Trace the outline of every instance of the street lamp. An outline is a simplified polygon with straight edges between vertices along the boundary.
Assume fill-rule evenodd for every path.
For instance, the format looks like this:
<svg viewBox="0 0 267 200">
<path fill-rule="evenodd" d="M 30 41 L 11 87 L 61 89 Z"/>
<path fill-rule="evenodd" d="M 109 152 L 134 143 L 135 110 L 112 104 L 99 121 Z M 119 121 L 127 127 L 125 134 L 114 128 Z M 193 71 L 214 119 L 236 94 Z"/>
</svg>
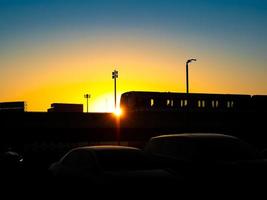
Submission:
<svg viewBox="0 0 267 200">
<path fill-rule="evenodd" d="M 90 94 L 86 94 L 85 93 L 84 98 L 86 98 L 87 102 L 87 114 L 88 112 L 88 101 L 91 96 Z"/>
<path fill-rule="evenodd" d="M 118 71 L 116 70 L 115 69 L 112 73 L 112 79 L 114 79 L 114 95 L 115 109 L 115 111 L 117 107 L 116 102 L 116 80 L 118 77 Z"/>
<path fill-rule="evenodd" d="M 188 64 L 192 62 L 192 61 L 196 61 L 196 59 L 189 59 L 188 61 L 187 59 L 186 66 L 186 93 L 189 93 L 189 79 L 188 68 Z"/>
</svg>

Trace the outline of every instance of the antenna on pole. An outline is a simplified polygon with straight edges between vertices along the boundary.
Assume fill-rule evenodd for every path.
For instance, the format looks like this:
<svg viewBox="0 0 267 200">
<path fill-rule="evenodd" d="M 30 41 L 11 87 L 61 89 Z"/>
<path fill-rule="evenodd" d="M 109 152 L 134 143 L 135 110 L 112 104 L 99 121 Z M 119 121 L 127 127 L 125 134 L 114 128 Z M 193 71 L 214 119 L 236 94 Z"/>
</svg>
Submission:
<svg viewBox="0 0 267 200">
<path fill-rule="evenodd" d="M 189 77 L 188 68 L 188 64 L 192 62 L 193 61 L 198 61 L 195 59 L 189 59 L 188 61 L 187 59 L 186 66 L 186 91 L 187 95 L 189 92 Z"/>
<path fill-rule="evenodd" d="M 116 103 L 117 98 L 116 91 L 116 80 L 118 77 L 118 71 L 116 70 L 115 69 L 112 73 L 112 79 L 114 79 L 114 101 L 115 111 L 117 107 L 117 101 Z"/>
<path fill-rule="evenodd" d="M 84 98 L 86 98 L 87 102 L 87 114 L 89 110 L 88 105 L 88 101 L 90 97 L 91 99 L 91 95 L 90 94 L 86 94 L 85 93 Z"/>
</svg>

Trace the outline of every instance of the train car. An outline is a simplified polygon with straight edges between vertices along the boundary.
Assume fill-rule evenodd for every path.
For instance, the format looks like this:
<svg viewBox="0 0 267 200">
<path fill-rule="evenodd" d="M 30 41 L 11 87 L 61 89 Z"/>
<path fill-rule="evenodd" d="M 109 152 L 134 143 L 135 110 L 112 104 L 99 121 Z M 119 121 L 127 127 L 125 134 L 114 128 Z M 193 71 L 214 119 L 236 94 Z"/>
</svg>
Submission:
<svg viewBox="0 0 267 200">
<path fill-rule="evenodd" d="M 0 105 L 0 112 L 25 112 L 26 108 L 26 103 L 22 101 L 17 101 L 19 102 L 1 102 Z"/>
<path fill-rule="evenodd" d="M 83 111 L 83 104 L 77 104 L 61 103 L 53 103 L 52 105 L 51 103 L 51 108 L 48 109 L 48 112 L 67 112 L 82 113 Z"/>
<path fill-rule="evenodd" d="M 267 112 L 267 95 L 254 95 L 253 97 L 252 95 L 251 101 L 251 105 L 254 111 Z"/>
<path fill-rule="evenodd" d="M 185 93 L 157 92 L 147 92 L 133 91 L 122 94 L 121 99 L 120 105 L 122 109 L 126 112 L 139 112 L 141 111 L 146 112 L 150 111 L 157 112 L 162 112 L 166 111 L 170 112 L 189 111 L 221 111 L 225 112 L 230 111 L 245 111 L 251 109 L 251 95 L 223 94 L 214 94 L 192 93 L 189 94 Z"/>
</svg>

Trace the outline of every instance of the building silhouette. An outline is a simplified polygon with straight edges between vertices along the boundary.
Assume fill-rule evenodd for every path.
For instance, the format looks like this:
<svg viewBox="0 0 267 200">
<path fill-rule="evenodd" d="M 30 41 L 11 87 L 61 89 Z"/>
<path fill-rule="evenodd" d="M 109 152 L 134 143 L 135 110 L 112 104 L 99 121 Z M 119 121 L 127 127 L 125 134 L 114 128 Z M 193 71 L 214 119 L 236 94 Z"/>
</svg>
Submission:
<svg viewBox="0 0 267 200">
<path fill-rule="evenodd" d="M 51 103 L 51 108 L 48 109 L 48 112 L 71 112 L 82 113 L 83 111 L 83 104 L 76 104 L 60 103 L 53 103 L 52 105 Z"/>
<path fill-rule="evenodd" d="M 16 102 L 1 102 L 0 105 L 0 112 L 25 112 L 26 108 L 26 103 L 23 101 L 20 101 Z"/>
</svg>

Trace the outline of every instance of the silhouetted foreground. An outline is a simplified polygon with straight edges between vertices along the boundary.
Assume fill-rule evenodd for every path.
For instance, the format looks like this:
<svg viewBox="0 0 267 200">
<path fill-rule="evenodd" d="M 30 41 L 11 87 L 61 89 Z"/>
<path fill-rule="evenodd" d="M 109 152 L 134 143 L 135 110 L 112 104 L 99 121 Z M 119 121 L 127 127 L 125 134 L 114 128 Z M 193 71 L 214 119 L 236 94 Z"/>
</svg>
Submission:
<svg viewBox="0 0 267 200">
<path fill-rule="evenodd" d="M 68 144 L 79 143 L 86 143 L 91 145 L 95 143 L 116 142 L 125 141 L 131 145 L 142 147 L 151 137 L 164 133 L 203 132 L 212 132 L 223 133 L 236 136 L 249 142 L 261 148 L 267 147 L 266 127 L 265 118 L 267 111 L 267 96 L 261 96 L 217 94 L 197 94 L 148 92 L 127 92 L 122 95 L 120 105 L 123 111 L 123 115 L 119 118 L 115 117 L 112 113 L 90 113 L 62 112 L 58 109 L 51 113 L 25 112 L 0 112 L 1 147 L 6 148 L 10 147 L 24 149 L 36 144 L 44 143 L 48 145 L 58 143 Z"/>
<path fill-rule="evenodd" d="M 175 183 L 174 175 L 162 168 L 146 156 L 144 152 L 136 148 L 119 146 L 92 146 L 90 147 L 82 147 L 73 149 L 64 156 L 57 162 L 51 165 L 50 170 L 54 177 L 58 178 L 58 180 L 62 179 L 69 182 L 70 185 L 73 180 L 85 180 L 89 184 L 95 184 L 99 185 L 108 184 L 128 184 L 132 183 L 143 184 L 162 184 Z"/>
<path fill-rule="evenodd" d="M 87 181 L 87 176 L 83 174 L 84 171 L 73 168 L 76 172 L 71 173 L 70 168 L 62 173 L 62 167 L 55 173 L 48 170 L 52 163 L 58 162 L 62 164 L 60 160 L 69 151 L 76 152 L 75 147 L 90 146 L 109 144 L 137 147 L 142 149 L 146 146 L 146 151 L 117 147 L 108 148 L 92 147 L 81 148 L 83 153 L 93 156 L 94 168 L 98 174 L 90 181 L 94 185 L 107 185 L 115 183 L 122 185 L 128 184 L 147 185 L 151 184 L 161 186 L 168 182 L 175 185 L 185 185 L 200 184 L 204 181 L 212 182 L 253 183 L 266 179 L 266 163 L 262 152 L 267 146 L 267 135 L 265 119 L 266 107 L 262 106 L 266 101 L 265 96 L 252 96 L 220 95 L 188 95 L 182 94 L 138 93 L 125 93 L 129 96 L 121 101 L 123 115 L 120 119 L 111 113 L 62 113 L 58 112 L 46 113 L 16 112 L 0 112 L 1 133 L 0 148 L 2 153 L 1 160 L 1 171 L 2 183 L 6 180 L 25 183 L 26 179 L 32 182 L 47 182 L 59 185 Z M 194 134 L 192 136 L 186 135 L 178 135 L 185 132 L 190 133 L 198 132 L 203 133 L 211 132 L 222 133 L 230 136 Z M 138 158 L 138 169 L 128 169 L 129 165 L 117 164 L 121 163 L 133 163 Z M 251 148 L 230 135 L 235 136 L 249 143 L 258 150 Z M 84 157 L 77 156 L 73 163 L 79 163 Z M 168 134 L 172 136 L 163 136 L 150 139 L 150 137 Z M 77 172 L 81 173 L 81 177 L 72 176 Z M 116 152 L 124 152 L 123 155 L 117 156 Z M 155 141 L 159 141 L 160 146 L 154 145 Z M 114 152 L 112 148 L 122 150 Z M 105 152 L 102 156 L 99 152 Z M 115 166 L 112 170 L 109 166 Z"/>
<path fill-rule="evenodd" d="M 178 174 L 184 177 L 184 180 L 196 183 L 200 183 L 204 181 L 214 183 L 227 182 L 229 181 L 239 183 L 244 181 L 257 182 L 266 178 L 267 178 L 267 160 L 265 160 L 263 153 L 259 151 L 247 143 L 235 137 L 219 134 L 214 134 L 200 133 L 198 134 L 187 134 L 165 135 L 152 138 L 145 147 L 146 154 L 157 160 L 161 160 L 165 167 L 169 168 L 173 173 Z"/>
<path fill-rule="evenodd" d="M 191 134 L 165 135 L 153 138 L 149 141 L 144 150 L 132 147 L 114 146 L 87 146 L 75 148 L 67 152 L 54 163 L 35 163 L 34 159 L 28 160 L 23 158 L 17 153 L 10 151 L 1 155 L 1 180 L 3 184 L 7 181 L 21 184 L 22 187 L 29 183 L 34 184 L 49 184 L 41 189 L 63 188 L 88 187 L 95 186 L 103 189 L 107 186 L 113 188 L 117 187 L 122 188 L 127 186 L 137 191 L 150 188 L 178 187 L 195 187 L 200 186 L 204 183 L 208 185 L 219 184 L 241 184 L 252 185 L 259 184 L 267 178 L 267 162 L 264 158 L 264 155 L 256 149 L 235 137 L 219 134 L 209 134 L 197 133 Z"/>
<path fill-rule="evenodd" d="M 121 100 L 121 107 L 123 111 L 123 115 L 119 120 L 111 113 L 86 113 L 66 112 L 42 113 L 20 112 L 0 112 L 0 120 L 1 138 L 9 137 L 15 140 L 21 137 L 23 139 L 28 137 L 45 138 L 50 138 L 52 139 L 59 138 L 63 141 L 69 137 L 80 137 L 84 142 L 86 139 L 93 140 L 112 141 L 117 138 L 116 133 L 118 127 L 121 131 L 121 139 L 126 141 L 137 140 L 146 140 L 162 131 L 187 132 L 221 132 L 238 136 L 246 140 L 251 140 L 259 144 L 266 141 L 265 135 L 266 129 L 264 118 L 267 112 L 266 106 L 267 96 L 234 95 L 208 94 L 161 93 L 154 92 L 127 92 L 122 95 Z M 22 130 L 25 130 L 23 137 L 21 135 Z M 50 134 L 51 130 L 54 133 Z M 61 134 L 63 131 L 67 132 Z"/>
</svg>

